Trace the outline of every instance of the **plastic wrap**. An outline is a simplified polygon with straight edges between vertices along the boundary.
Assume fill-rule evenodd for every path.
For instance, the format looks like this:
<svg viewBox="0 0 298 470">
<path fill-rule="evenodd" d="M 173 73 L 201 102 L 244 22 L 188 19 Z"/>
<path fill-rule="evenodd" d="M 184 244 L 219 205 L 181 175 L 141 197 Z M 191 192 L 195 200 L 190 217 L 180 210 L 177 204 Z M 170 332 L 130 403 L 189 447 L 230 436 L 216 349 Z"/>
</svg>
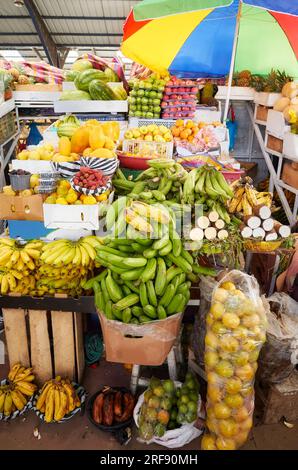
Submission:
<svg viewBox="0 0 298 470">
<path fill-rule="evenodd" d="M 201 368 L 204 369 L 204 358 L 205 346 L 206 324 L 206 315 L 210 308 L 211 303 L 212 293 L 217 283 L 213 277 L 205 276 L 201 278 L 199 286 L 200 288 L 200 304 L 197 315 L 196 314 L 195 319 L 193 333 L 193 351 L 196 359 Z"/>
<path fill-rule="evenodd" d="M 255 278 L 237 270 L 234 270 L 224 276 L 212 292 L 211 306 L 206 318 L 207 330 L 205 340 L 205 366 L 208 384 L 207 393 L 207 417 L 206 424 L 209 431 L 202 439 L 202 448 L 206 450 L 234 450 L 244 444 L 252 426 L 252 419 L 254 407 L 254 380 L 259 352 L 266 338 L 266 317 L 264 305 L 259 293 L 259 287 Z"/>
<path fill-rule="evenodd" d="M 268 319 L 267 341 L 260 354 L 258 376 L 263 382 L 272 383 L 278 383 L 290 376 L 298 362 L 298 303 L 285 293 L 275 293 L 268 299 L 270 306 L 270 310 L 267 315 Z"/>
</svg>

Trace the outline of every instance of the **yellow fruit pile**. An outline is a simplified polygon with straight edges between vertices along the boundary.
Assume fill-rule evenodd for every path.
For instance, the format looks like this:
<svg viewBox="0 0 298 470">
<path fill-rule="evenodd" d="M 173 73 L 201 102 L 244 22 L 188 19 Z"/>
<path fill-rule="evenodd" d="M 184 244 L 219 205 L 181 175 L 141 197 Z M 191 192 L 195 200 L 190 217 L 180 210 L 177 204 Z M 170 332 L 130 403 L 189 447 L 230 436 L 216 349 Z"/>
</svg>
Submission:
<svg viewBox="0 0 298 470">
<path fill-rule="evenodd" d="M 88 279 L 93 277 L 93 272 L 94 268 L 100 266 L 95 261 L 96 251 L 96 247 L 101 244 L 101 240 L 95 236 L 88 236 L 77 241 L 59 240 L 47 243 L 37 240 L 33 240 L 23 245 L 19 244 L 13 239 L 5 238 L 0 238 L 0 292 L 2 296 L 11 293 L 18 293 L 24 295 L 29 295 L 40 296 L 58 293 L 63 293 L 73 296 L 81 295 L 83 291 L 83 285 Z"/>
<path fill-rule="evenodd" d="M 265 339 L 265 316 L 263 307 L 260 297 L 257 304 L 253 301 L 253 297 L 249 297 L 236 287 L 234 283 L 228 281 L 221 284 L 214 292 L 211 307 L 206 319 L 207 329 L 205 340 L 205 366 L 208 384 L 207 393 L 207 418 L 206 423 L 210 434 L 204 434 L 202 441 L 202 450 L 233 450 L 243 445 L 247 438 L 253 422 L 252 418 L 254 406 L 254 390 L 253 386 L 254 376 L 257 369 L 257 361 L 260 349 Z"/>
<path fill-rule="evenodd" d="M 15 364 L 11 369 L 8 375 L 8 385 L 0 385 L 0 413 L 4 413 L 4 416 L 9 416 L 17 410 L 22 412 L 28 401 L 37 390 L 37 386 L 33 383 L 35 377 L 32 373 L 33 369 L 24 367 L 19 364 Z"/>
<path fill-rule="evenodd" d="M 35 194 L 34 190 L 32 189 L 27 189 L 18 191 L 14 191 L 11 186 L 12 185 L 6 185 L 8 186 L 4 186 L 2 190 L 3 194 L 4 194 L 8 196 L 18 196 L 27 197 L 32 195 Z"/>
<path fill-rule="evenodd" d="M 97 196 L 80 194 L 73 189 L 70 184 L 68 180 L 59 180 L 57 186 L 56 192 L 53 193 L 48 196 L 45 201 L 46 204 L 75 205 L 93 205 L 99 202 L 107 200 L 110 193 L 110 191 L 106 191 L 106 192 L 102 194 Z"/>
<path fill-rule="evenodd" d="M 160 124 L 160 126 L 153 124 L 146 126 L 142 126 L 138 128 L 131 128 L 125 132 L 124 137 L 127 140 L 131 140 L 135 139 L 138 140 L 142 140 L 150 142 L 171 142 L 173 139 L 171 132 L 166 126 Z"/>
<path fill-rule="evenodd" d="M 68 414 L 77 408 L 80 407 L 81 403 L 80 399 L 76 393 L 72 384 L 67 378 L 63 380 L 59 375 L 53 380 L 49 380 L 43 385 L 36 403 L 36 409 L 45 415 L 45 422 L 49 423 L 54 421 L 57 422 L 61 420 Z"/>
</svg>

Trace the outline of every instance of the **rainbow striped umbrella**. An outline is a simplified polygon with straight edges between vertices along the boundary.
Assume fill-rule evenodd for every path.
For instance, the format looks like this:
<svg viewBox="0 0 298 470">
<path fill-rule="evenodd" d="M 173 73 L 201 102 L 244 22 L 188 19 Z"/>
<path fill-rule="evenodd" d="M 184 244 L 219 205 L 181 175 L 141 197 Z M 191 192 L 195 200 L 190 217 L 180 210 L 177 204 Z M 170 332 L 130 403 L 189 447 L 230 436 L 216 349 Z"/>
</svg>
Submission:
<svg viewBox="0 0 298 470">
<path fill-rule="evenodd" d="M 158 72 L 168 71 L 172 74 L 185 77 L 220 77 L 229 74 L 231 63 L 237 71 L 248 69 L 253 73 L 266 74 L 273 68 L 285 71 L 298 78 L 298 0 L 144 0 L 135 6 L 130 13 L 124 25 L 124 34 L 121 49 L 125 56 Z"/>
</svg>

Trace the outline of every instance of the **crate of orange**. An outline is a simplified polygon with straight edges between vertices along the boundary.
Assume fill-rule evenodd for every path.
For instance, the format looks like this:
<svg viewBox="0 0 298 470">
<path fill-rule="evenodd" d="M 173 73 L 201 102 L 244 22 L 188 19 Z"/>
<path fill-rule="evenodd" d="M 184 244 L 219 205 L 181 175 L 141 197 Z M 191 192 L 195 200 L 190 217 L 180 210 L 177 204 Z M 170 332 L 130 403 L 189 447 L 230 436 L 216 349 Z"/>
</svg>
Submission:
<svg viewBox="0 0 298 470">
<path fill-rule="evenodd" d="M 199 128 L 198 124 L 191 120 L 185 121 L 182 119 L 180 119 L 175 122 L 175 124 L 171 129 L 172 134 L 174 139 L 177 140 L 187 141 L 191 143 L 192 143 L 197 134 L 199 130 Z"/>
</svg>

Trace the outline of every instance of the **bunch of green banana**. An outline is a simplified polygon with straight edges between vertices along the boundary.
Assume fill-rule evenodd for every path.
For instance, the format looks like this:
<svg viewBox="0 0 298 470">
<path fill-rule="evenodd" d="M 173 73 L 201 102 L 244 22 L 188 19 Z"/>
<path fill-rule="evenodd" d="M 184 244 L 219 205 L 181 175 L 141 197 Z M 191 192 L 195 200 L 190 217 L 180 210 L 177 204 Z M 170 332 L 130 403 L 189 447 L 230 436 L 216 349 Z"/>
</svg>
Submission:
<svg viewBox="0 0 298 470">
<path fill-rule="evenodd" d="M 117 170 L 115 177 L 113 179 L 113 184 L 115 187 L 117 192 L 122 195 L 124 194 L 133 199 L 144 201 L 150 204 L 158 202 L 171 201 L 178 204 L 181 200 L 183 184 L 187 177 L 187 172 L 183 167 L 183 166 L 170 159 L 155 159 L 148 162 L 150 168 L 141 173 L 133 182 L 126 179 L 121 170 Z"/>
<path fill-rule="evenodd" d="M 72 384 L 69 379 L 63 379 L 58 375 L 54 380 L 50 380 L 45 382 L 39 394 L 36 404 L 36 409 L 45 415 L 45 422 L 49 423 L 54 421 L 58 422 L 75 409 L 81 406 L 80 398 L 78 397 Z"/>
<path fill-rule="evenodd" d="M 192 170 L 188 175 L 183 187 L 183 202 L 189 204 L 193 204 L 200 200 L 203 197 L 214 200 L 224 202 L 233 197 L 234 194 L 232 190 L 221 173 L 213 167 L 208 165 L 203 166 Z"/>
</svg>

